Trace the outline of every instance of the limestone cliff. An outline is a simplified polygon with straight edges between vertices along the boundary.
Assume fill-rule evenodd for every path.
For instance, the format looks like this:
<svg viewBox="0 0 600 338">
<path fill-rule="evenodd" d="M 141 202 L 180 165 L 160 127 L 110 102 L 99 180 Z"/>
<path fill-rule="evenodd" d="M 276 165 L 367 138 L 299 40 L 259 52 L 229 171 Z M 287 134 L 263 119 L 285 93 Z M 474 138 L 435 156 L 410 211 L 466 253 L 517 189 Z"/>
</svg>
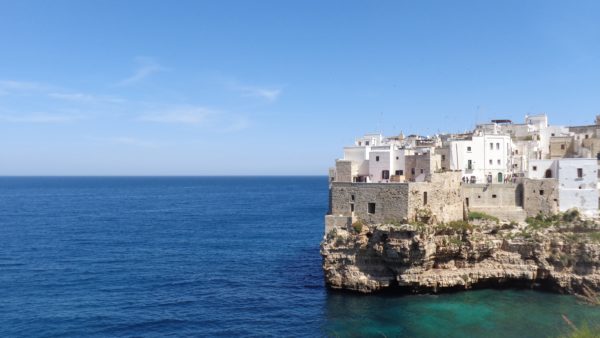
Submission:
<svg viewBox="0 0 600 338">
<path fill-rule="evenodd" d="M 326 283 L 332 288 L 352 290 L 367 293 L 387 289 L 399 290 L 409 292 L 435 292 L 453 289 L 467 289 L 480 286 L 518 284 L 525 287 L 544 288 L 567 293 L 577 293 L 585 287 L 596 291 L 600 290 L 600 234 L 592 222 L 579 220 L 568 222 L 560 221 L 554 223 L 540 222 L 533 224 L 497 224 L 493 222 L 474 224 L 455 222 L 448 225 L 366 224 L 335 228 L 325 235 L 321 248 Z"/>
</svg>

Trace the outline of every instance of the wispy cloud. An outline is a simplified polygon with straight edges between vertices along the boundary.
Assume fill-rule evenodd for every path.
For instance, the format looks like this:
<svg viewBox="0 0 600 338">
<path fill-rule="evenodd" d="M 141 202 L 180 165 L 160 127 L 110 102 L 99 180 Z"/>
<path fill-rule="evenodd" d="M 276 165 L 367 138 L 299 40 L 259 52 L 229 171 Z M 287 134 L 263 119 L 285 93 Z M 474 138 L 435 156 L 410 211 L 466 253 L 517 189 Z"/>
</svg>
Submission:
<svg viewBox="0 0 600 338">
<path fill-rule="evenodd" d="M 222 131 L 227 132 L 235 132 L 240 131 L 246 129 L 250 127 L 250 123 L 248 119 L 246 117 L 242 116 L 234 116 L 230 119 L 230 123 L 226 124 Z"/>
<path fill-rule="evenodd" d="M 33 82 L 24 81 L 6 80 L 0 80 L 0 95 L 7 95 L 16 92 L 23 92 L 42 91 L 47 90 L 51 87 L 44 84 Z"/>
<path fill-rule="evenodd" d="M 252 97 L 256 97 L 264 99 L 270 102 L 276 101 L 283 90 L 279 89 L 275 89 L 256 87 L 244 86 L 246 87 L 240 87 L 239 91 L 241 91 L 243 96 Z"/>
<path fill-rule="evenodd" d="M 148 57 L 137 57 L 135 60 L 137 67 L 132 75 L 118 82 L 117 85 L 121 86 L 125 86 L 134 84 L 139 82 L 158 72 L 166 70 L 166 69 L 153 59 Z"/>
<path fill-rule="evenodd" d="M 15 123 L 27 123 L 42 124 L 63 123 L 74 122 L 72 121 L 80 120 L 82 117 L 78 115 L 52 114 L 48 113 L 40 112 L 39 113 L 19 114 L 21 115 L 11 114 L 4 114 L 0 115 L 0 122 Z"/>
<path fill-rule="evenodd" d="M 250 122 L 246 116 L 237 114 L 232 114 L 225 112 L 201 106 L 176 106 L 161 110 L 143 114 L 137 117 L 139 121 L 168 124 L 179 124 L 203 127 L 210 128 L 211 130 L 223 132 L 234 132 L 246 129 L 250 126 Z"/>
<path fill-rule="evenodd" d="M 163 111 L 144 114 L 139 116 L 139 120 L 149 122 L 163 123 L 180 124 L 187 124 L 198 125 L 207 123 L 209 118 L 213 116 L 220 114 L 213 110 L 204 107 L 190 106 L 184 106 L 182 107 L 175 107 L 163 110 Z"/>
<path fill-rule="evenodd" d="M 154 147 L 156 144 L 153 142 L 147 141 L 132 137 L 113 137 L 106 140 L 110 143 L 118 145 L 136 146 L 141 147 Z"/>
<path fill-rule="evenodd" d="M 100 102 L 109 103 L 121 103 L 126 101 L 120 98 L 107 96 L 100 96 L 82 93 L 70 92 L 51 92 L 47 94 L 50 98 L 67 101 L 85 103 L 102 103 Z"/>
<path fill-rule="evenodd" d="M 277 100 L 282 93 L 283 89 L 279 87 L 273 86 L 262 86 L 250 85 L 242 84 L 235 80 L 225 80 L 225 85 L 231 90 L 239 92 L 242 96 L 247 97 L 252 97 L 259 98 L 265 100 L 269 102 L 273 102 Z"/>
</svg>

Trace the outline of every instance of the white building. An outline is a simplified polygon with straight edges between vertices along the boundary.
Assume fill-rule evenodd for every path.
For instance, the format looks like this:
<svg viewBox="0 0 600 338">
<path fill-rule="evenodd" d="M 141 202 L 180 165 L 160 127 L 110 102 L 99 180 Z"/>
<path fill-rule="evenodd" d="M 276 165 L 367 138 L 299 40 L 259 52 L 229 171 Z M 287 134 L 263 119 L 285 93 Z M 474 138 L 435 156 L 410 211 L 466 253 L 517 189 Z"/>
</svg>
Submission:
<svg viewBox="0 0 600 338">
<path fill-rule="evenodd" d="M 533 179 L 554 179 L 558 180 L 558 196 L 559 210 L 563 212 L 573 208 L 577 208 L 583 213 L 592 216 L 598 213 L 599 204 L 598 183 L 598 166 L 596 158 L 563 158 L 552 160 L 531 160 L 529 166 L 527 177 Z"/>
<path fill-rule="evenodd" d="M 512 172 L 512 165 L 511 156 L 513 148 L 511 138 L 508 134 L 490 133 L 485 133 L 485 130 L 489 132 L 495 132 L 487 124 L 485 129 L 480 129 L 475 131 L 471 137 L 460 139 L 451 139 L 448 141 L 449 147 L 449 161 L 451 170 L 461 170 L 465 179 L 472 183 L 503 183 L 507 177 L 511 178 Z"/>
</svg>

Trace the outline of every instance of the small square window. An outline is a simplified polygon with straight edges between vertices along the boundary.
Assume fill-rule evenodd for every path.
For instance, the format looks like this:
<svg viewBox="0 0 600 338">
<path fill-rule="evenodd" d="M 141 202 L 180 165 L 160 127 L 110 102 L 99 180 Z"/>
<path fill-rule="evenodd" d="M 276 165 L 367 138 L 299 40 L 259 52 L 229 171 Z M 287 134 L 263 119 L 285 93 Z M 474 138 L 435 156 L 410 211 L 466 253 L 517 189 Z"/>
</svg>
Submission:
<svg viewBox="0 0 600 338">
<path fill-rule="evenodd" d="M 423 174 L 424 173 L 424 169 L 420 169 L 420 173 Z"/>
<path fill-rule="evenodd" d="M 471 152 L 471 148 L 469 145 L 467 148 L 468 153 L 469 152 Z"/>
<path fill-rule="evenodd" d="M 532 169 L 533 171 L 537 171 L 537 166 L 533 166 Z"/>
<path fill-rule="evenodd" d="M 496 149 L 499 150 L 500 148 L 500 143 L 496 143 Z"/>
<path fill-rule="evenodd" d="M 490 150 L 493 150 L 493 143 L 490 143 Z"/>
<path fill-rule="evenodd" d="M 445 155 L 441 155 L 441 160 L 444 161 L 445 161 L 446 158 Z"/>
<path fill-rule="evenodd" d="M 374 203 L 368 203 L 368 213 L 371 214 L 375 214 L 376 210 L 376 204 Z"/>
<path fill-rule="evenodd" d="M 490 166 L 491 165 L 493 164 L 493 160 L 491 158 L 489 161 Z"/>
<path fill-rule="evenodd" d="M 539 195 L 544 195 L 544 190 L 539 190 Z"/>
<path fill-rule="evenodd" d="M 582 178 L 583 176 L 583 172 L 582 168 L 577 168 L 577 176 L 578 178 Z"/>
<path fill-rule="evenodd" d="M 365 145 L 368 146 L 369 146 L 369 141 L 365 141 Z"/>
<path fill-rule="evenodd" d="M 496 199 L 494 198 L 497 198 L 497 196 L 498 195 L 494 194 L 493 193 L 492 198 Z"/>
<path fill-rule="evenodd" d="M 501 165 L 501 161 L 499 158 L 497 161 L 498 166 L 499 165 Z"/>
<path fill-rule="evenodd" d="M 399 157 L 397 155 L 396 160 L 399 160 Z"/>
<path fill-rule="evenodd" d="M 351 195 L 351 201 L 355 201 L 355 195 Z"/>
<path fill-rule="evenodd" d="M 379 161 L 379 156 L 376 156 L 376 161 Z"/>
<path fill-rule="evenodd" d="M 564 150 L 565 148 L 565 144 L 561 144 L 561 150 Z"/>
</svg>

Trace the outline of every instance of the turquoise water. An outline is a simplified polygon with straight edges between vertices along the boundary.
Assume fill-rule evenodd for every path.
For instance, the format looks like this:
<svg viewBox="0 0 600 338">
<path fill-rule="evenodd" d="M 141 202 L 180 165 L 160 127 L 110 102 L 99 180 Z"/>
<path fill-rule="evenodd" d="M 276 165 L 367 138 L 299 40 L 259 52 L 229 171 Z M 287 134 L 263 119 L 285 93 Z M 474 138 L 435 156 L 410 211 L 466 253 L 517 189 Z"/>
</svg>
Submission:
<svg viewBox="0 0 600 338">
<path fill-rule="evenodd" d="M 569 329 L 562 315 L 577 323 L 600 324 L 600 308 L 580 303 L 575 297 L 525 290 L 478 290 L 474 291 L 437 295 L 398 296 L 382 295 L 361 296 L 342 294 L 329 294 L 327 304 L 327 335 L 332 336 L 380 336 L 395 337 L 399 336 L 416 337 L 553 337 L 568 333 Z"/>
<path fill-rule="evenodd" d="M 327 177 L 258 177 L 236 178 L 196 177 L 164 178 L 0 178 L 0 337 L 216 337 L 312 337 L 331 336 L 350 337 L 377 336 L 396 337 L 553 337 L 568 332 L 562 314 L 577 322 L 600 323 L 600 309 L 580 304 L 574 297 L 529 291 L 502 291 L 486 290 L 431 296 L 360 295 L 329 290 L 324 286 L 319 250 L 328 198 Z"/>
</svg>

